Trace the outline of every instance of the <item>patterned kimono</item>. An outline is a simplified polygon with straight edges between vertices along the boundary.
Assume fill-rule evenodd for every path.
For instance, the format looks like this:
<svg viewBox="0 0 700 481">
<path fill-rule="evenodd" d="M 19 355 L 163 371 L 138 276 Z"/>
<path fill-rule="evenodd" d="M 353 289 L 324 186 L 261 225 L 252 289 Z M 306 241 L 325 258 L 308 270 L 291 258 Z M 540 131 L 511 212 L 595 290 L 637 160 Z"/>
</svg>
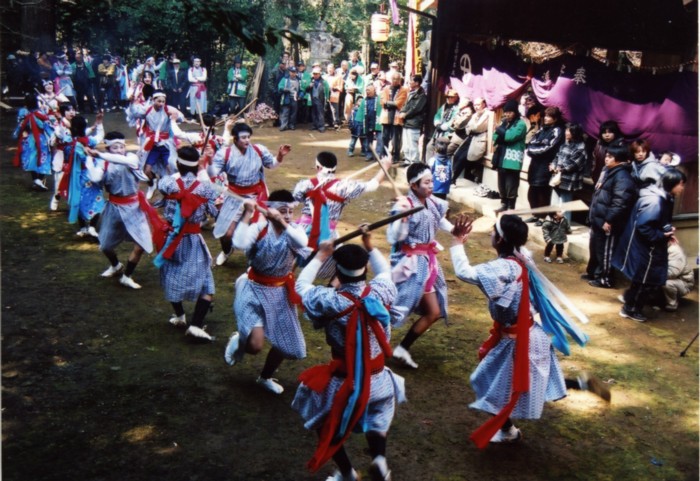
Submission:
<svg viewBox="0 0 700 481">
<path fill-rule="evenodd" d="M 302 228 L 292 224 L 278 236 L 271 222 L 262 218 L 262 222 L 250 224 L 239 224 L 234 235 L 233 244 L 236 249 L 244 250 L 248 259 L 249 270 L 237 279 L 233 308 L 240 337 L 240 345 L 245 346 L 248 338 L 254 327 L 263 327 L 265 336 L 276 349 L 289 359 L 301 359 L 306 357 L 306 348 L 303 333 L 299 324 L 296 305 L 301 303 L 294 289 L 294 279 L 292 271 L 296 254 L 305 258 L 310 253 L 310 249 L 306 248 L 307 239 Z M 244 349 L 238 349 L 236 361 L 240 361 L 244 354 Z"/>
<path fill-rule="evenodd" d="M 102 153 L 102 159 L 98 160 L 97 166 L 102 175 L 102 180 L 109 195 L 109 200 L 101 218 L 99 234 L 100 247 L 101 251 L 113 250 L 121 243 L 125 241 L 135 242 L 150 254 L 153 250 L 151 231 L 145 213 L 140 209 L 139 186 L 139 181 L 145 181 L 146 177 L 141 171 L 122 164 L 115 163 L 114 160 L 124 156 L 108 153 Z M 138 161 L 134 153 L 127 153 L 125 157 L 133 157 L 132 162 L 137 165 Z"/>
<path fill-rule="evenodd" d="M 345 365 L 348 345 L 356 340 L 347 338 L 347 326 L 352 314 L 347 311 L 353 304 L 343 293 L 358 300 L 363 294 L 386 306 L 392 303 L 396 295 L 396 289 L 390 278 L 389 266 L 377 250 L 370 252 L 370 261 L 373 266 L 384 264 L 387 271 L 375 268 L 375 277 L 368 283 L 363 281 L 343 284 L 339 288 L 305 285 L 304 272 L 300 276 L 297 285 L 307 317 L 312 321 L 314 328 L 325 330 L 327 342 L 331 349 L 333 360 L 330 364 L 314 367 L 304 372 L 300 377 L 303 381 L 297 390 L 291 406 L 304 418 L 304 428 L 311 430 L 323 429 L 325 422 L 341 421 L 328 418 L 334 407 L 334 400 L 344 384 L 352 369 Z M 388 432 L 397 403 L 406 402 L 404 379 L 383 365 L 382 354 L 386 354 L 373 330 L 368 326 L 362 336 L 368 336 L 369 358 L 380 361 L 376 366 L 373 361 L 363 370 L 371 372 L 367 406 L 361 417 L 354 425 L 350 423 L 346 429 L 358 432 Z M 324 461 L 318 451 L 308 466 L 316 470 Z M 381 327 L 386 343 L 390 340 L 391 326 L 387 318 L 386 327 Z M 320 262 L 313 259 L 305 269 L 320 269 Z M 379 263 L 373 256 L 379 256 Z"/>
<path fill-rule="evenodd" d="M 213 295 L 215 291 L 214 280 L 211 268 L 211 256 L 201 233 L 200 224 L 205 220 L 207 212 L 215 216 L 214 201 L 218 195 L 206 181 L 195 187 L 193 193 L 197 196 L 207 199 L 186 219 L 183 228 L 184 233 L 171 258 L 165 261 L 160 270 L 161 285 L 164 290 L 165 299 L 170 302 L 195 301 L 202 295 Z M 179 201 L 168 197 L 181 191 L 176 179 L 181 178 L 185 187 L 189 189 L 198 178 L 193 174 L 189 173 L 183 177 L 178 174 L 161 179 L 158 188 L 166 198 L 164 213 L 167 221 L 172 225 L 179 210 Z"/>
<path fill-rule="evenodd" d="M 441 312 L 441 317 L 447 319 L 447 287 L 444 274 L 436 255 L 442 248 L 435 240 L 436 232 L 442 225 L 449 203 L 432 195 L 426 202 L 426 208 L 410 216 L 406 223 L 399 219 L 390 225 L 387 234 L 387 239 L 394 247 L 391 255 L 392 275 L 398 291 L 398 296 L 392 311 L 392 326 L 401 327 L 412 312 L 416 312 L 423 295 L 430 292 L 436 292 Z M 420 201 L 411 190 L 407 196 L 411 208 L 420 206 Z M 399 212 L 399 208 L 396 204 L 391 211 L 392 215 Z"/>
<path fill-rule="evenodd" d="M 228 175 L 228 188 L 235 193 L 248 198 L 264 200 L 268 197 L 263 168 L 273 169 L 279 165 L 276 158 L 263 145 L 251 143 L 244 154 L 233 144 L 228 147 L 219 149 L 214 157 L 213 162 L 207 171 L 210 177 L 217 177 L 222 171 Z M 243 202 L 227 195 L 219 212 L 213 232 L 214 237 L 218 239 L 225 235 L 232 223 L 240 221 L 243 211 Z"/>
<path fill-rule="evenodd" d="M 141 168 L 147 163 L 151 164 L 153 172 L 159 177 L 164 177 L 178 171 L 175 164 L 177 157 L 171 126 L 170 107 L 166 105 L 158 112 L 149 102 L 141 104 L 133 102 L 129 108 L 127 119 L 141 119 L 142 123 L 138 132 L 140 149 Z M 152 152 L 154 148 L 162 150 L 166 148 L 169 152 L 164 160 L 159 154 L 153 161 L 149 162 L 149 157 L 153 157 Z"/>
<path fill-rule="evenodd" d="M 72 138 L 69 134 L 63 141 L 65 145 L 64 156 L 67 168 L 60 185 L 61 195 L 68 199 L 69 213 L 69 223 L 75 223 L 79 218 L 85 221 L 89 221 L 96 215 L 101 214 L 105 207 L 105 200 L 102 182 L 92 182 L 85 163 L 88 154 L 84 151 L 85 146 L 95 148 L 104 139 L 104 130 L 102 124 L 99 124 L 94 135 L 89 137 Z"/>
<path fill-rule="evenodd" d="M 500 328 L 507 330 L 483 358 L 471 376 L 470 381 L 477 398 L 469 406 L 496 415 L 509 401 L 511 396 L 516 336 L 509 333 L 518 322 L 518 313 L 523 287 L 521 265 L 512 258 L 501 258 L 471 267 L 462 246 L 453 246 L 451 250 L 456 275 L 464 281 L 478 286 L 487 297 L 490 314 Z M 563 374 L 549 337 L 537 322 L 533 322 L 529 330 L 529 391 L 521 394 L 510 416 L 511 418 L 538 419 L 541 415 L 545 401 L 553 401 L 566 397 L 566 388 Z"/>
<path fill-rule="evenodd" d="M 14 133 L 14 137 L 18 139 L 18 144 L 17 151 L 13 163 L 17 166 L 21 165 L 25 171 L 34 172 L 38 174 L 47 175 L 51 173 L 51 161 L 50 140 L 53 133 L 53 129 L 49 117 L 39 110 L 29 112 L 26 108 L 22 108 L 18 114 L 18 125 Z"/>
</svg>

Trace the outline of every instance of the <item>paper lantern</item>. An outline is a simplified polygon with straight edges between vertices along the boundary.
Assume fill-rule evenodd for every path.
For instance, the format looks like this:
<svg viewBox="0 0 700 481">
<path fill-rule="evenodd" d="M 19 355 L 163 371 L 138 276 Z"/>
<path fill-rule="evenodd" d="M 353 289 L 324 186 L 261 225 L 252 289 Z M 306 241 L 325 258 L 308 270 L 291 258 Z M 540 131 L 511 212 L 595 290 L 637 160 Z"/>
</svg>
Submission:
<svg viewBox="0 0 700 481">
<path fill-rule="evenodd" d="M 390 29 L 390 19 L 389 15 L 374 13 L 371 18 L 371 38 L 373 42 L 378 42 L 380 43 L 385 42 L 388 40 Z"/>
</svg>

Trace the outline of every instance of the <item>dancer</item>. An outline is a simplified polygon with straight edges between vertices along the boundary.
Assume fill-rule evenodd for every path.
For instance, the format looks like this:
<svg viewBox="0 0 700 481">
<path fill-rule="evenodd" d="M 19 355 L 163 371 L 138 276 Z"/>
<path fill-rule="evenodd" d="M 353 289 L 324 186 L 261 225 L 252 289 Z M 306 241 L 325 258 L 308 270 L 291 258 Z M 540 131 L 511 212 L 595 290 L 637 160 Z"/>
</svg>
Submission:
<svg viewBox="0 0 700 481">
<path fill-rule="evenodd" d="M 59 108 L 61 116 L 55 127 L 51 138 L 52 152 L 52 169 L 54 180 L 54 191 L 50 201 L 50 210 L 55 212 L 58 208 L 58 202 L 60 199 L 59 187 L 63 174 L 65 158 L 65 146 L 64 139 L 70 138 L 71 121 L 76 113 L 71 103 L 62 103 Z"/>
<path fill-rule="evenodd" d="M 302 228 L 292 223 L 293 209 L 296 203 L 290 191 L 279 190 L 271 193 L 267 203 L 267 218 L 260 216 L 260 222 L 251 222 L 256 204 L 251 200 L 245 201 L 245 212 L 234 233 L 233 244 L 235 248 L 246 252 L 249 269 L 237 279 L 234 301 L 234 312 L 239 330 L 231 336 L 225 351 L 225 360 L 231 366 L 242 359 L 245 353 L 258 354 L 262 349 L 266 337 L 272 345 L 257 383 L 274 394 L 281 394 L 284 388 L 271 377 L 285 359 L 303 359 L 306 355 L 306 345 L 298 319 L 296 306 L 301 301 L 294 288 L 293 268 L 296 256 L 307 257 L 311 250 L 306 248 L 307 238 Z"/>
<path fill-rule="evenodd" d="M 386 458 L 387 435 L 397 404 L 405 401 L 404 379 L 394 373 L 384 365 L 385 356 L 392 356 L 389 341 L 391 333 L 390 316 L 385 306 L 392 304 L 396 295 L 396 289 L 391 279 L 390 267 L 380 252 L 373 248 L 370 235 L 366 232 L 363 236 L 363 247 L 353 244 L 343 245 L 334 251 L 332 241 L 322 243 L 318 254 L 299 275 L 296 286 L 306 313 L 316 329 L 325 329 L 327 342 L 331 348 L 332 360 L 329 364 L 313 367 L 300 374 L 301 384 L 297 390 L 292 406 L 304 419 L 306 428 L 316 430 L 320 436 L 317 448 L 308 465 L 310 470 L 317 471 L 331 456 L 338 468 L 328 481 L 347 481 L 360 479 L 344 448 L 344 443 L 353 431 L 365 433 L 372 461 L 369 471 L 372 480 L 391 480 Z M 313 282 L 321 266 L 331 256 L 336 260 L 340 284 L 338 288 L 314 286 Z M 370 282 L 366 282 L 368 259 L 375 276 Z"/>
<path fill-rule="evenodd" d="M 224 171 L 228 176 L 228 188 L 236 194 L 256 200 L 267 200 L 267 187 L 265 183 L 264 168 L 271 169 L 278 167 L 291 150 L 291 146 L 287 144 L 280 145 L 275 158 L 264 145 L 251 143 L 252 128 L 243 122 L 234 124 L 232 130 L 233 144 L 224 149 L 220 149 L 215 156 L 213 162 L 208 171 L 210 177 L 215 177 Z M 232 238 L 233 234 L 242 214 L 242 202 L 228 195 L 222 204 L 213 233 L 215 238 L 220 239 L 222 250 L 216 258 L 216 265 L 220 266 L 224 264 L 232 252 Z"/>
<path fill-rule="evenodd" d="M 177 152 L 177 162 L 178 174 L 162 178 L 159 189 L 165 198 L 165 216 L 173 229 L 154 262 L 160 267 L 160 277 L 166 300 L 172 304 L 175 314 L 168 321 L 176 327 L 187 325 L 183 301 L 196 302 L 191 322 L 185 334 L 201 340 L 214 341 L 213 337 L 206 332 L 204 322 L 205 317 L 210 308 L 215 289 L 211 265 L 211 256 L 201 233 L 201 224 L 207 212 L 211 215 L 216 215 L 214 201 L 218 195 L 211 186 L 205 175 L 198 175 L 200 168 L 200 154 L 192 147 L 182 147 Z"/>
<path fill-rule="evenodd" d="M 86 148 L 91 157 L 87 157 L 86 162 L 89 177 L 92 182 L 104 185 L 109 195 L 109 201 L 103 212 L 99 231 L 100 249 L 110 262 L 110 266 L 100 275 L 104 277 L 112 277 L 124 270 L 119 284 L 138 290 L 142 287 L 132 279 L 133 273 L 144 251 L 151 253 L 153 249 L 151 232 L 143 205 L 147 203 L 144 196 L 139 190 L 139 181 L 147 181 L 147 177 L 140 171 L 138 158 L 135 154 L 126 152 L 125 136 L 119 132 L 109 132 L 105 137 L 104 141 L 107 147 L 107 152 L 101 152 L 94 149 Z M 126 268 L 119 262 L 115 249 L 121 243 L 128 240 L 134 242 L 134 247 L 128 258 Z"/>
<path fill-rule="evenodd" d="M 407 366 L 415 369 L 419 366 L 412 358 L 409 350 L 414 342 L 440 318 L 447 318 L 447 287 L 443 271 L 438 262 L 436 255 L 442 248 L 435 239 L 438 228 L 450 232 L 454 226 L 445 218 L 448 208 L 448 202 L 433 196 L 433 176 L 430 168 L 421 162 L 408 166 L 407 174 L 410 190 L 407 196 L 398 200 L 392 209 L 392 214 L 422 205 L 426 208 L 406 218 L 394 222 L 388 227 L 387 240 L 394 246 L 391 258 L 393 279 L 397 286 L 398 296 L 394 306 L 396 314 L 392 319 L 392 326 L 401 327 L 413 311 L 422 315 L 411 327 L 399 345 L 394 350 L 394 357 Z"/>
<path fill-rule="evenodd" d="M 29 93 L 25 98 L 25 107 L 18 112 L 18 125 L 13 135 L 18 140 L 16 153 L 12 163 L 16 167 L 22 165 L 23 169 L 31 174 L 33 187 L 41 191 L 49 190 L 45 183 L 45 176 L 51 173 L 50 140 L 53 130 L 49 117 L 40 110 L 37 97 Z"/>
<path fill-rule="evenodd" d="M 455 222 L 451 255 L 456 275 L 463 281 L 478 286 L 489 299 L 489 311 L 495 321 L 491 336 L 479 349 L 480 362 L 469 379 L 478 399 L 469 406 L 495 415 L 472 434 L 471 438 L 480 449 L 491 443 L 515 442 L 521 438 L 521 431 L 513 425 L 511 418 L 536 419 L 540 418 L 545 401 L 555 401 L 566 396 L 566 389 L 588 389 L 610 402 L 610 391 L 597 377 L 584 372 L 577 379 L 565 380 L 552 345 L 568 356 L 570 350 L 565 331 L 582 347 L 589 338 L 573 324 L 557 302 L 562 302 L 570 312 L 583 321 L 588 321 L 537 269 L 523 247 L 528 237 L 528 226 L 516 215 L 503 215 L 498 218 L 491 236 L 491 244 L 498 254 L 498 259 L 475 266 L 470 265 L 463 246 L 471 230 L 471 220 L 460 215 Z M 533 309 L 540 314 L 540 322 L 534 322 L 531 301 Z"/>
</svg>

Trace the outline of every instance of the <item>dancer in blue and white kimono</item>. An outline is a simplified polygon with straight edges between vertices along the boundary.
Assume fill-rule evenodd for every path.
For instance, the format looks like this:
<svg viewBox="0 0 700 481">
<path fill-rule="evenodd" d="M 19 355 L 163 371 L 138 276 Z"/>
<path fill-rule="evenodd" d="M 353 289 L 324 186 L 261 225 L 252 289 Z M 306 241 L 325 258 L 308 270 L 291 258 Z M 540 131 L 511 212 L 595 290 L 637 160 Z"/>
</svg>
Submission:
<svg viewBox="0 0 700 481">
<path fill-rule="evenodd" d="M 384 172 L 391 167 L 391 159 L 381 160 L 384 168 L 379 170 L 371 180 L 365 182 L 349 179 L 342 179 L 336 178 L 335 174 L 337 167 L 337 157 L 331 152 L 323 151 L 318 154 L 315 161 L 316 177 L 299 181 L 295 187 L 293 194 L 295 199 L 303 205 L 301 218 L 297 222 L 306 229 L 309 239 L 309 247 L 316 250 L 320 243 L 326 240 L 333 240 L 338 237 L 336 228 L 343 210 L 348 202 L 359 197 L 364 193 L 376 191 L 384 177 Z M 335 266 L 331 257 L 328 262 L 319 273 L 319 278 L 328 279 L 335 273 Z"/>
<path fill-rule="evenodd" d="M 296 286 L 306 313 L 316 329 L 324 329 L 331 351 L 332 359 L 330 363 L 313 367 L 300 374 L 301 383 L 291 406 L 304 418 L 306 429 L 315 430 L 320 434 L 317 449 L 308 464 L 310 471 L 317 471 L 331 457 L 339 468 L 328 480 L 357 480 L 358 476 L 344 448 L 344 444 L 352 432 L 364 432 L 372 460 L 370 471 L 372 479 L 391 479 L 385 455 L 387 436 L 397 404 L 405 401 L 404 379 L 384 366 L 385 356 L 391 356 L 390 338 L 391 332 L 390 316 L 387 308 L 395 299 L 396 289 L 391 279 L 390 266 L 380 252 L 372 247 L 370 234 L 366 233 L 363 237 L 364 248 L 355 244 L 346 244 L 334 251 L 332 241 L 323 241 L 317 256 L 311 260 L 299 275 Z M 336 260 L 339 288 L 314 286 L 313 282 L 324 262 L 331 256 Z M 368 260 L 375 275 L 371 282 L 366 282 Z"/>
<path fill-rule="evenodd" d="M 65 169 L 59 185 L 59 194 L 67 199 L 69 210 L 68 223 L 79 222 L 80 230 L 76 233 L 80 237 L 90 236 L 97 239 L 98 235 L 96 228 L 101 214 L 106 204 L 104 195 L 102 182 L 93 182 L 86 167 L 86 162 L 88 155 L 86 148 L 95 148 L 104 139 L 104 131 L 101 114 L 96 117 L 96 122 L 92 130 L 92 135 L 88 136 L 87 120 L 82 116 L 76 114 L 71 121 L 70 136 L 63 139 Z"/>
<path fill-rule="evenodd" d="M 16 153 L 12 163 L 16 168 L 21 165 L 23 169 L 31 174 L 33 185 L 38 190 L 45 191 L 49 190 L 45 183 L 45 176 L 51 173 L 51 157 L 50 140 L 53 133 L 52 122 L 48 115 L 40 110 L 36 95 L 28 94 L 25 98 L 25 107 L 20 110 L 17 117 L 18 125 L 13 135 L 18 141 Z"/>
<path fill-rule="evenodd" d="M 245 212 L 234 233 L 233 240 L 234 247 L 245 252 L 248 259 L 249 269 L 237 281 L 233 308 L 239 330 L 231 336 L 225 351 L 225 360 L 230 366 L 243 358 L 244 353 L 257 354 L 262 350 L 266 337 L 272 345 L 257 383 L 275 394 L 281 394 L 285 389 L 271 377 L 285 359 L 301 359 L 306 357 L 306 345 L 298 319 L 297 306 L 301 301 L 295 290 L 293 271 L 296 256 L 306 258 L 311 250 L 306 247 L 307 237 L 303 229 L 292 223 L 293 209 L 296 203 L 290 191 L 279 190 L 271 193 L 267 203 L 267 218 L 262 216 L 258 222 L 251 223 L 256 204 L 252 201 L 245 201 Z"/>
<path fill-rule="evenodd" d="M 397 286 L 398 296 L 393 309 L 392 326 L 401 327 L 413 312 L 417 312 L 421 317 L 415 321 L 399 345 L 394 350 L 394 357 L 407 366 L 415 369 L 419 366 L 412 358 L 409 349 L 418 337 L 426 331 L 440 318 L 447 320 L 447 287 L 444 274 L 436 255 L 444 248 L 434 239 L 439 229 L 451 232 L 453 225 L 445 218 L 449 203 L 432 195 L 433 191 L 433 178 L 431 170 L 426 164 L 416 163 L 407 168 L 407 178 L 411 189 L 406 197 L 399 199 L 392 209 L 392 214 L 423 205 L 426 208 L 410 216 L 393 222 L 388 228 L 387 239 L 393 246 L 391 258 L 393 279 Z"/>
<path fill-rule="evenodd" d="M 251 140 L 252 128 L 244 123 L 235 123 L 232 129 L 233 143 L 227 147 L 218 150 L 208 171 L 210 178 L 216 177 L 222 172 L 228 175 L 228 189 L 238 196 L 260 201 L 266 201 L 268 193 L 265 181 L 264 169 L 273 169 L 279 166 L 291 149 L 291 145 L 283 144 L 279 148 L 275 158 L 266 147 L 260 144 L 254 144 Z M 217 255 L 216 262 L 217 266 L 223 265 L 232 252 L 232 236 L 243 212 L 243 201 L 227 195 L 222 205 L 213 232 L 214 237 L 220 240 L 222 251 Z M 253 220 L 257 220 L 256 214 Z"/>
<path fill-rule="evenodd" d="M 498 218 L 491 237 L 492 245 L 498 254 L 498 259 L 474 266 L 470 265 L 463 246 L 471 229 L 471 220 L 463 216 L 456 219 L 453 235 L 453 244 L 450 250 L 456 275 L 463 281 L 478 286 L 488 298 L 489 310 L 494 322 L 490 337 L 479 349 L 480 362 L 470 378 L 477 399 L 469 406 L 494 415 L 470 436 L 480 449 L 491 443 L 515 442 L 521 438 L 521 432 L 512 423 L 511 418 L 540 419 L 544 403 L 566 397 L 566 389 L 588 389 L 610 402 L 610 391 L 599 379 L 584 372 L 576 379 L 565 379 L 553 347 L 568 355 L 570 351 L 567 334 L 583 347 L 589 337 L 579 329 L 561 307 L 559 302 L 584 323 L 588 319 L 553 285 L 539 271 L 523 246 L 528 238 L 528 226 L 516 215 L 503 215 Z"/>
<path fill-rule="evenodd" d="M 178 173 L 161 179 L 158 187 L 165 199 L 164 214 L 172 229 L 162 247 L 158 245 L 159 253 L 154 262 L 160 269 L 160 277 L 166 300 L 172 304 L 176 314 L 168 320 L 174 326 L 187 326 L 183 301 L 196 302 L 191 322 L 185 333 L 198 339 L 210 341 L 215 339 L 205 331 L 204 319 L 210 307 L 215 291 L 214 279 L 211 268 L 211 255 L 201 233 L 201 224 L 206 218 L 207 213 L 214 216 L 216 211 L 214 202 L 218 194 L 212 187 L 205 170 L 200 169 L 200 155 L 194 147 L 182 147 L 177 152 L 177 163 Z"/>
<path fill-rule="evenodd" d="M 100 276 L 105 277 L 112 277 L 124 270 L 120 280 L 121 285 L 139 290 L 141 286 L 132 279 L 132 275 L 144 251 L 151 253 L 153 249 L 151 230 L 143 206 L 148 203 L 139 189 L 139 181 L 147 181 L 146 176 L 140 171 L 138 158 L 135 154 L 126 152 L 125 137 L 119 132 L 110 132 L 104 137 L 108 152 L 102 152 L 87 148 L 88 153 L 93 157 L 87 157 L 86 164 L 91 181 L 103 184 L 109 194 L 109 201 L 102 214 L 99 233 L 100 249 L 110 261 L 110 265 Z M 125 267 L 119 262 L 115 249 L 123 241 L 130 241 L 135 244 Z"/>
</svg>

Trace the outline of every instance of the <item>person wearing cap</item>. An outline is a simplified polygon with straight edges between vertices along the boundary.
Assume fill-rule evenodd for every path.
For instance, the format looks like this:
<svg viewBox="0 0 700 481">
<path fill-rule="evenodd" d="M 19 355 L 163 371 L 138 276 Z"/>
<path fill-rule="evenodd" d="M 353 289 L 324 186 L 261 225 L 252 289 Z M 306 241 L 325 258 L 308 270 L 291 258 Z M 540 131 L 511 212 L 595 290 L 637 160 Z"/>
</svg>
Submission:
<svg viewBox="0 0 700 481">
<path fill-rule="evenodd" d="M 316 130 L 320 132 L 325 132 L 325 107 L 331 96 L 330 86 L 328 80 L 321 77 L 321 67 L 313 67 L 312 72 L 312 78 L 307 90 L 310 99 L 311 115 L 312 126 L 310 130 Z"/>
<path fill-rule="evenodd" d="M 381 73 L 378 64 L 374 62 L 370 64 L 369 73 L 364 76 L 363 80 L 365 89 L 371 84 L 374 85 L 377 93 L 381 92 L 384 85 L 381 81 L 379 75 Z"/>
<path fill-rule="evenodd" d="M 498 171 L 498 187 L 501 203 L 500 207 L 494 213 L 500 213 L 515 208 L 525 149 L 525 139 L 527 131 L 527 125 L 520 117 L 517 100 L 509 99 L 503 107 L 503 115 L 501 123 L 495 130 L 492 138 L 496 149 L 492 159 L 493 167 Z"/>
<path fill-rule="evenodd" d="M 380 117 L 380 122 L 382 125 L 382 141 L 383 149 L 386 149 L 386 153 L 391 155 L 394 163 L 398 163 L 401 149 L 403 118 L 398 114 L 405 105 L 408 95 L 409 89 L 401 84 L 401 75 L 397 70 L 390 78 L 391 84 L 387 86 L 382 90 L 380 98 L 382 109 Z M 385 152 L 379 152 L 380 157 Z M 391 151 L 389 147 L 391 143 Z"/>
<path fill-rule="evenodd" d="M 360 98 L 355 120 L 360 126 L 362 130 L 360 136 L 362 140 L 362 148 L 367 162 L 374 162 L 374 157 L 370 149 L 374 146 L 375 138 L 377 141 L 377 146 L 375 151 L 381 152 L 381 132 L 382 126 L 379 120 L 382 110 L 381 104 L 377 95 L 374 84 L 370 83 L 365 90 L 365 96 Z M 353 149 L 355 144 L 352 144 Z"/>
<path fill-rule="evenodd" d="M 176 108 L 181 112 L 185 110 L 186 106 L 186 101 L 185 97 L 188 86 L 188 80 L 186 72 L 181 67 L 181 61 L 176 57 L 172 59 L 172 68 L 168 69 L 166 81 L 167 87 L 167 97 L 172 106 Z"/>
<path fill-rule="evenodd" d="M 411 79 L 409 91 L 406 102 L 399 112 L 398 116 L 402 121 L 403 128 L 402 139 L 402 152 L 404 156 L 404 167 L 414 163 L 420 162 L 420 154 L 418 150 L 418 145 L 425 118 L 427 107 L 427 96 L 421 84 L 423 79 L 421 75 L 414 75 Z"/>
<path fill-rule="evenodd" d="M 311 99 L 308 93 L 308 88 L 311 83 L 312 76 L 310 72 L 306 70 L 306 66 L 303 60 L 300 60 L 297 65 L 297 74 L 300 84 L 300 88 L 297 103 L 297 122 L 300 124 L 305 124 L 309 122 L 309 108 L 311 105 Z"/>
<path fill-rule="evenodd" d="M 77 107 L 74 85 L 71 77 L 73 74 L 73 69 L 68 60 L 66 53 L 62 53 L 56 56 L 57 60 L 53 65 L 53 68 L 57 75 L 54 83 L 57 91 L 57 94 L 60 93 L 66 96 L 74 107 Z"/>
<path fill-rule="evenodd" d="M 190 114 L 194 117 L 198 117 L 198 115 L 207 112 L 207 89 L 206 85 L 207 79 L 207 70 L 201 64 L 201 59 L 195 57 L 193 60 L 193 64 L 188 70 L 188 79 L 190 86 L 187 95 L 189 97 L 190 105 Z"/>
<path fill-rule="evenodd" d="M 278 88 L 280 96 L 280 131 L 291 130 L 295 130 L 296 126 L 296 120 L 298 103 L 298 99 L 300 88 L 300 82 L 297 76 L 297 72 L 296 67 L 292 66 L 288 68 L 289 76 L 281 79 Z"/>
<path fill-rule="evenodd" d="M 206 315 L 209 311 L 215 292 L 215 287 L 211 264 L 211 255 L 201 232 L 201 225 L 208 215 L 216 216 L 216 208 L 214 202 L 218 195 L 207 178 L 196 149 L 188 146 L 177 150 L 177 174 L 163 178 L 159 184 L 159 189 L 164 197 L 164 218 L 172 228 L 166 238 L 154 239 L 158 253 L 154 262 L 160 269 L 160 281 L 166 301 L 170 302 L 174 310 L 174 314 L 167 322 L 176 327 L 187 327 L 185 334 L 197 340 L 210 341 L 215 340 L 206 330 L 204 322 Z M 188 326 L 183 301 L 196 302 L 191 320 Z"/>
<path fill-rule="evenodd" d="M 285 359 L 302 359 L 306 357 L 306 345 L 298 317 L 297 308 L 301 301 L 295 290 L 293 271 L 297 257 L 305 259 L 312 250 L 306 247 L 307 237 L 303 229 L 292 222 L 294 208 L 297 203 L 288 190 L 278 190 L 271 193 L 266 203 L 267 213 L 256 222 L 251 222 L 257 204 L 252 201 L 245 201 L 245 213 L 237 227 L 233 239 L 234 247 L 245 252 L 249 268 L 235 281 L 234 311 L 238 331 L 231 336 L 224 352 L 225 361 L 232 366 L 243 359 L 245 353 L 255 355 L 261 352 L 266 338 L 272 345 L 257 383 L 274 394 L 281 394 L 284 389 L 272 376 Z"/>
<path fill-rule="evenodd" d="M 448 304 L 446 280 L 436 254 L 443 248 L 436 240 L 438 230 L 451 232 L 454 226 L 445 218 L 449 206 L 447 202 L 433 195 L 433 174 L 427 165 L 419 163 L 409 165 L 406 174 L 410 189 L 406 196 L 398 199 L 392 208 L 391 215 L 422 205 L 424 209 L 410 216 L 393 222 L 387 229 L 387 241 L 394 246 L 391 258 L 392 276 L 397 287 L 398 295 L 392 309 L 392 326 L 396 328 L 403 326 L 413 312 L 420 313 L 421 317 L 415 321 L 401 342 L 394 350 L 394 357 L 410 368 L 417 369 L 419 365 L 413 360 L 409 351 L 414 342 L 440 318 L 447 319 L 447 310 Z"/>
<path fill-rule="evenodd" d="M 338 235 L 336 229 L 343 211 L 348 202 L 359 197 L 364 193 L 376 191 L 384 177 L 384 171 L 389 169 L 391 165 L 389 158 L 381 161 L 385 170 L 380 169 L 370 181 L 365 182 L 352 179 L 338 179 L 335 174 L 337 167 L 337 157 L 332 152 L 322 151 L 317 154 L 315 161 L 316 176 L 312 178 L 299 181 L 293 191 L 294 199 L 303 204 L 301 216 L 297 223 L 304 226 L 309 237 L 309 247 L 316 249 L 322 241 L 329 239 L 336 239 Z M 324 276 L 330 278 L 334 267 L 330 265 L 321 272 Z"/>
<path fill-rule="evenodd" d="M 227 147 L 220 149 L 215 155 L 212 163 L 208 168 L 208 173 L 211 178 L 215 177 L 224 172 L 228 178 L 228 187 L 231 191 L 239 196 L 261 201 L 267 200 L 268 191 L 265 182 L 264 169 L 273 169 L 279 166 L 291 149 L 290 144 L 283 144 L 279 146 L 276 157 L 262 144 L 255 144 L 250 140 L 254 130 L 244 122 L 234 123 L 232 129 L 233 143 Z M 216 266 L 223 265 L 232 252 L 232 237 L 243 213 L 242 201 L 230 196 L 226 196 L 217 217 L 213 232 L 214 237 L 220 240 L 222 250 L 216 258 Z"/>
<path fill-rule="evenodd" d="M 455 118 L 459 112 L 459 95 L 455 89 L 449 89 L 446 94 L 446 101 L 438 110 L 434 116 L 433 121 L 434 132 L 426 149 L 426 157 L 431 158 L 434 151 L 434 146 L 437 138 L 444 136 L 450 138 L 454 132 L 452 125 Z"/>
<path fill-rule="evenodd" d="M 247 93 L 247 88 L 248 72 L 246 68 L 242 66 L 241 56 L 236 56 L 233 60 L 233 65 L 228 71 L 227 76 L 228 84 L 227 88 L 229 105 L 229 114 L 237 114 L 244 106 Z"/>
<path fill-rule="evenodd" d="M 389 68 L 386 72 L 386 79 L 391 82 L 391 79 L 394 73 L 401 73 L 399 70 L 399 66 L 398 62 L 394 61 L 393 61 L 389 63 Z"/>
<path fill-rule="evenodd" d="M 347 244 L 335 249 L 330 241 L 321 244 L 319 252 L 300 273 L 295 285 L 306 314 L 315 329 L 324 329 L 332 358 L 328 364 L 313 367 L 303 372 L 292 405 L 304 420 L 304 428 L 318 432 L 317 450 L 306 466 L 314 473 L 332 458 L 338 468 L 328 480 L 335 481 L 354 481 L 360 479 L 344 447 L 352 432 L 363 432 L 372 460 L 368 471 L 372 480 L 390 480 L 391 476 L 386 457 L 387 436 L 398 404 L 406 401 L 404 379 L 385 366 L 385 359 L 393 354 L 390 347 L 391 329 L 389 310 L 396 297 L 396 288 L 391 278 L 391 270 L 387 261 L 372 244 L 370 235 L 366 232 L 362 240 L 363 245 Z M 335 259 L 339 284 L 338 288 L 313 285 L 318 272 L 329 259 Z M 375 276 L 367 283 L 368 261 Z"/>
<path fill-rule="evenodd" d="M 104 141 L 108 152 L 103 152 L 87 147 L 85 151 L 89 154 L 85 163 L 90 180 L 104 186 L 109 195 L 108 202 L 102 214 L 99 236 L 100 249 L 110 262 L 110 266 L 100 275 L 105 278 L 112 277 L 123 271 L 120 280 L 120 284 L 133 289 L 138 289 L 142 287 L 132 279 L 133 273 L 144 252 L 151 253 L 153 249 L 151 232 L 144 208 L 147 202 L 139 189 L 139 181 L 148 180 L 139 167 L 139 160 L 135 154 L 126 151 L 126 143 L 124 135 L 119 132 L 110 132 L 105 135 Z M 126 269 L 118 259 L 115 248 L 125 240 L 133 241 L 134 247 L 128 258 Z"/>
</svg>

